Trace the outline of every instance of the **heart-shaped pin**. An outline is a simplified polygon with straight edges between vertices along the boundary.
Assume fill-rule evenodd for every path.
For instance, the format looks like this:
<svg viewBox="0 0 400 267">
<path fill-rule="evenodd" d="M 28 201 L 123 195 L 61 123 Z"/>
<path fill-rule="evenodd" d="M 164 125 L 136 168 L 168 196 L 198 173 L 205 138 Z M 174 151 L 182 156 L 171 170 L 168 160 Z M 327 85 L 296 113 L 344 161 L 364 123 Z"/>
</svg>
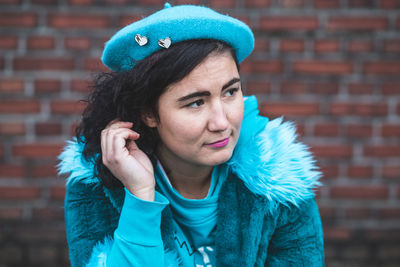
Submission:
<svg viewBox="0 0 400 267">
<path fill-rule="evenodd" d="M 143 46 L 147 44 L 148 42 L 148 38 L 145 36 L 141 36 L 140 34 L 136 34 L 135 37 L 135 41 L 141 46 Z"/>
<path fill-rule="evenodd" d="M 168 49 L 170 47 L 171 43 L 171 39 L 169 37 L 165 37 L 167 38 L 161 39 L 158 41 L 158 45 L 164 48 Z"/>
</svg>

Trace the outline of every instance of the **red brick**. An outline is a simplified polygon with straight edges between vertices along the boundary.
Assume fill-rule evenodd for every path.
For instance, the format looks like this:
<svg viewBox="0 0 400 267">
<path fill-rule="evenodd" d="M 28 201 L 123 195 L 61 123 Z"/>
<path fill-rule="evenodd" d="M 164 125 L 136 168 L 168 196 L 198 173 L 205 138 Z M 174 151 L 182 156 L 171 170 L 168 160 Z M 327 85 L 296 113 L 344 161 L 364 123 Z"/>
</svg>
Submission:
<svg viewBox="0 0 400 267">
<path fill-rule="evenodd" d="M 380 217 L 386 219 L 399 219 L 400 217 L 400 208 L 384 208 L 379 210 Z"/>
<path fill-rule="evenodd" d="M 5 200 L 15 200 L 13 201 L 20 200 L 31 200 L 36 199 L 40 197 L 40 189 L 35 187 L 15 187 L 7 186 L 9 187 L 1 186 L 0 189 L 0 199 Z"/>
<path fill-rule="evenodd" d="M 255 46 L 254 51 L 259 52 L 268 52 L 269 50 L 269 41 L 265 39 L 259 38 L 255 40 Z"/>
<path fill-rule="evenodd" d="M 27 41 L 27 45 L 28 49 L 33 49 L 37 50 L 42 49 L 54 49 L 55 47 L 55 40 L 53 37 L 49 36 L 32 36 L 34 37 L 29 37 Z"/>
<path fill-rule="evenodd" d="M 21 122 L 17 122 L 13 121 L 14 122 L 0 122 L 0 135 L 8 136 L 12 136 L 25 135 L 26 131 L 25 124 Z"/>
<path fill-rule="evenodd" d="M 385 52 L 395 53 L 399 53 L 400 51 L 400 40 L 398 39 L 394 39 L 396 40 L 386 40 L 384 43 L 384 48 L 383 48 Z M 400 4 L 400 1 L 399 2 Z"/>
<path fill-rule="evenodd" d="M 354 95 L 366 94 L 371 95 L 374 93 L 374 86 L 373 84 L 361 83 L 349 83 L 348 86 L 348 93 Z"/>
<path fill-rule="evenodd" d="M 144 17 L 145 17 L 149 14 L 145 14 L 143 15 L 124 15 L 119 18 L 119 26 L 122 27 L 123 27 L 132 23 L 138 21 Z"/>
<path fill-rule="evenodd" d="M 324 238 L 327 240 L 339 240 L 341 241 L 346 240 L 350 240 L 351 238 L 351 234 L 349 229 L 343 228 L 339 228 L 325 227 L 324 230 Z"/>
<path fill-rule="evenodd" d="M 45 208 L 34 208 L 32 214 L 33 220 L 41 222 L 53 222 L 58 220 L 62 220 L 64 216 L 64 212 L 62 208 L 47 207 Z"/>
<path fill-rule="evenodd" d="M 201 0 L 177 0 L 175 1 L 176 5 L 182 5 L 186 4 L 195 5 L 199 5 L 201 4 Z"/>
<path fill-rule="evenodd" d="M 131 2 L 128 0 L 105 0 L 105 3 L 109 5 L 115 6 L 122 5 L 130 4 Z"/>
<path fill-rule="evenodd" d="M 28 249 L 28 256 L 29 262 L 35 263 L 48 262 L 56 262 L 58 254 L 58 252 L 55 246 L 45 245 L 40 244 L 42 245 L 30 246 Z"/>
<path fill-rule="evenodd" d="M 35 58 L 25 57 L 21 57 L 14 60 L 14 69 L 18 71 L 28 71 L 26 70 L 35 71 L 47 71 L 68 70 L 72 70 L 74 67 L 74 60 L 70 58 Z"/>
<path fill-rule="evenodd" d="M 400 145 L 365 145 L 363 151 L 363 155 L 367 157 L 400 157 Z"/>
<path fill-rule="evenodd" d="M 267 16 L 260 19 L 260 29 L 267 31 L 283 31 L 281 30 L 290 31 L 310 31 L 318 29 L 318 17 L 305 16 L 299 17 L 301 16 L 290 16 L 292 17 L 284 16 Z"/>
<path fill-rule="evenodd" d="M 102 62 L 100 58 L 89 58 L 84 60 L 84 70 L 92 71 L 96 72 L 109 71 L 109 70 Z"/>
<path fill-rule="evenodd" d="M 41 108 L 40 107 L 40 102 L 37 100 L 0 100 L 0 114 L 3 113 L 11 113 L 15 114 L 24 113 L 39 113 Z"/>
<path fill-rule="evenodd" d="M 50 103 L 51 112 L 54 114 L 81 114 L 86 106 L 86 103 L 84 103 L 80 101 L 72 100 L 55 100 Z"/>
<path fill-rule="evenodd" d="M 359 138 L 362 137 L 367 138 L 372 136 L 372 126 L 370 125 L 348 124 L 346 128 L 346 135 L 349 137 L 355 137 Z"/>
<path fill-rule="evenodd" d="M 314 0 L 314 4 L 315 8 L 338 8 L 340 5 L 340 0 L 328 0 L 330 1 L 324 0 Z"/>
<path fill-rule="evenodd" d="M 385 230 L 381 230 L 378 228 L 376 229 L 371 229 L 365 230 L 364 234 L 363 234 L 366 238 L 367 240 L 376 241 L 374 242 L 381 240 L 379 241 L 384 241 L 389 243 L 395 241 L 393 242 L 397 242 L 399 240 L 400 236 L 400 231 L 392 230 L 394 229 Z"/>
<path fill-rule="evenodd" d="M 24 12 L 18 11 L 20 12 L 13 12 L 15 13 L 7 12 L 0 12 L 0 27 L 18 27 L 31 28 L 36 26 L 37 24 L 37 15 L 31 12 Z"/>
<path fill-rule="evenodd" d="M 356 8 L 373 8 L 374 6 L 374 5 L 373 1 L 369 0 L 348 0 L 348 3 L 349 7 Z"/>
<path fill-rule="evenodd" d="M 381 136 L 384 137 L 399 137 L 400 135 L 400 124 L 383 124 L 381 128 Z"/>
<path fill-rule="evenodd" d="M 301 95 L 307 93 L 307 84 L 303 82 L 282 82 L 280 88 L 280 92 L 281 94 L 296 95 Z"/>
<path fill-rule="evenodd" d="M 68 4 L 71 5 L 76 5 L 81 6 L 90 5 L 94 3 L 94 1 L 92 0 L 68 0 Z"/>
<path fill-rule="evenodd" d="M 35 80 L 34 84 L 35 92 L 39 93 L 43 93 L 58 92 L 61 90 L 61 82 L 60 80 L 50 79 L 37 79 L 39 80 Z"/>
<path fill-rule="evenodd" d="M 333 220 L 335 218 L 336 214 L 336 209 L 332 207 L 327 207 L 319 205 L 319 210 L 321 217 L 321 218 L 323 221 L 329 219 L 329 220 Z"/>
<path fill-rule="evenodd" d="M 248 82 L 247 86 L 246 87 L 246 93 L 250 95 L 251 94 L 266 94 L 270 93 L 270 83 L 267 81 L 259 81 L 257 82 Z"/>
<path fill-rule="evenodd" d="M 279 49 L 283 52 L 303 52 L 305 47 L 305 45 L 303 40 L 281 40 Z"/>
<path fill-rule="evenodd" d="M 0 93 L 23 93 L 24 91 L 24 82 L 22 79 L 12 78 L 2 78 L 4 79 L 0 79 Z"/>
<path fill-rule="evenodd" d="M 41 5 L 54 5 L 58 3 L 58 0 L 31 0 L 32 4 Z"/>
<path fill-rule="evenodd" d="M 382 93 L 386 95 L 400 95 L 400 83 L 392 82 L 394 83 L 384 83 L 382 86 Z"/>
<path fill-rule="evenodd" d="M 394 165 L 384 165 L 381 170 L 382 176 L 383 178 L 392 179 L 400 179 L 400 166 Z"/>
<path fill-rule="evenodd" d="M 307 60 L 297 60 L 299 61 L 294 61 L 293 66 L 293 70 L 297 73 L 306 74 L 329 75 L 350 74 L 353 70 L 353 65 L 351 62 L 343 61 L 329 61 Z"/>
<path fill-rule="evenodd" d="M 72 14 L 54 13 L 49 15 L 48 20 L 49 26 L 52 27 L 62 29 L 101 29 L 105 28 L 109 26 L 109 17 L 105 15 L 83 14 Z"/>
<path fill-rule="evenodd" d="M 339 50 L 340 45 L 338 41 L 336 40 L 316 40 L 314 46 L 314 48 L 315 52 L 319 53 L 334 52 L 338 52 Z"/>
<path fill-rule="evenodd" d="M 30 176 L 34 178 L 52 178 L 57 177 L 57 171 L 56 164 L 37 164 L 33 166 L 32 167 L 30 171 Z"/>
<path fill-rule="evenodd" d="M 315 103 L 311 102 L 310 103 L 306 103 L 292 102 L 294 103 L 286 102 L 272 102 L 270 103 L 265 103 L 261 104 L 261 110 L 264 115 L 271 116 L 276 117 L 274 116 L 289 115 L 295 116 L 318 115 L 320 112 L 320 108 L 319 103 Z"/>
<path fill-rule="evenodd" d="M 270 1 L 268 0 L 245 0 L 245 5 L 246 7 L 255 8 L 259 8 L 268 7 L 270 5 Z"/>
<path fill-rule="evenodd" d="M 35 131 L 36 135 L 42 135 L 46 136 L 51 135 L 60 135 L 62 132 L 62 127 L 60 123 L 42 122 L 41 123 L 37 123 L 35 126 Z"/>
<path fill-rule="evenodd" d="M 23 210 L 20 208 L 1 208 L 0 211 L 0 219 L 3 220 L 18 220 L 22 219 L 23 214 Z"/>
<path fill-rule="evenodd" d="M 364 31 L 369 30 L 367 31 L 378 30 L 384 30 L 388 28 L 388 22 L 386 17 L 364 16 L 365 17 L 357 16 L 352 17 L 333 17 L 329 19 L 327 27 L 329 30 L 336 31 L 340 31 L 342 30 L 347 31 L 360 30 Z"/>
<path fill-rule="evenodd" d="M 398 75 L 400 72 L 400 61 L 376 61 L 374 62 L 370 62 L 364 63 L 364 73 L 369 74 L 393 75 Z"/>
<path fill-rule="evenodd" d="M 236 6 L 236 1 L 234 0 L 210 0 L 210 6 L 213 8 L 232 8 Z"/>
<path fill-rule="evenodd" d="M 348 167 L 348 176 L 351 178 L 372 178 L 373 174 L 373 168 L 370 166 L 363 166 L 357 165 L 359 166 L 353 165 L 352 165 Z"/>
<path fill-rule="evenodd" d="M 90 87 L 94 85 L 93 84 L 91 81 L 85 80 L 72 80 L 70 83 L 70 89 L 71 91 L 82 92 L 89 92 L 92 88 Z"/>
<path fill-rule="evenodd" d="M 368 52 L 372 51 L 372 42 L 366 41 L 350 41 L 348 46 L 348 50 L 351 52 L 356 53 Z"/>
<path fill-rule="evenodd" d="M 322 165 L 320 168 L 320 169 L 322 173 L 322 179 L 334 179 L 338 178 L 339 172 L 339 167 L 336 165 Z"/>
<path fill-rule="evenodd" d="M 353 156 L 353 150 L 352 146 L 348 145 L 337 144 L 333 145 L 318 145 L 316 144 L 312 146 L 311 150 L 316 157 L 339 158 L 343 159 L 344 158 L 349 158 Z"/>
<path fill-rule="evenodd" d="M 161 0 L 139 0 L 136 2 L 140 5 L 154 5 L 158 7 L 162 7 L 164 5 L 165 1 Z"/>
<path fill-rule="evenodd" d="M 50 193 L 51 199 L 56 200 L 63 200 L 65 196 L 65 187 L 63 186 L 59 186 L 57 187 L 52 187 Z"/>
<path fill-rule="evenodd" d="M 0 36 L 0 49 L 16 49 L 18 46 L 18 38 L 15 36 L 8 36 L 2 35 L 4 36 Z"/>
<path fill-rule="evenodd" d="M 23 165 L 13 164 L 0 164 L 0 177 L 13 178 L 23 178 L 25 174 L 25 170 Z"/>
<path fill-rule="evenodd" d="M 4 148 L 3 144 L 0 143 L 0 160 L 4 155 Z"/>
<path fill-rule="evenodd" d="M 338 136 L 339 134 L 339 125 L 335 123 L 317 123 L 314 127 L 314 133 L 312 133 L 316 136 Z"/>
<path fill-rule="evenodd" d="M 304 4 L 305 0 L 281 0 L 278 2 L 281 7 L 290 8 L 298 8 L 304 6 Z"/>
<path fill-rule="evenodd" d="M 17 5 L 21 4 L 21 1 L 23 0 L 1 0 L 0 3 L 0 4 L 4 5 L 8 4 L 6 5 Z"/>
<path fill-rule="evenodd" d="M 89 38 L 83 37 L 70 37 L 65 39 L 65 46 L 67 49 L 74 50 L 89 50 L 91 46 L 91 43 Z"/>
<path fill-rule="evenodd" d="M 75 122 L 77 123 L 73 123 L 70 128 L 70 134 L 71 138 L 73 136 L 75 136 L 77 127 L 78 127 L 79 123 Z"/>
<path fill-rule="evenodd" d="M 345 103 L 339 102 L 341 103 L 333 103 L 329 108 L 329 113 L 333 115 L 347 115 L 368 116 L 384 116 L 388 114 L 388 108 L 387 103 Z"/>
<path fill-rule="evenodd" d="M 329 94 L 338 94 L 339 90 L 339 86 L 337 83 L 333 82 L 314 82 L 316 83 L 311 83 L 310 88 L 311 93 L 318 94 L 328 95 Z"/>
<path fill-rule="evenodd" d="M 345 211 L 344 217 L 348 219 L 369 219 L 373 218 L 373 213 L 371 209 L 363 208 L 346 208 Z"/>
<path fill-rule="evenodd" d="M 3 69 L 5 64 L 4 62 L 4 58 L 0 57 L 0 69 Z"/>
<path fill-rule="evenodd" d="M 383 199 L 387 199 L 389 195 L 389 189 L 385 186 L 332 186 L 330 189 L 330 194 L 332 199 L 361 199 L 368 200 Z"/>
<path fill-rule="evenodd" d="M 28 143 L 24 144 L 17 144 L 13 145 L 12 150 L 12 154 L 17 157 L 32 158 L 30 159 L 48 158 L 53 159 L 58 156 L 61 152 L 63 147 L 64 146 L 60 144 L 38 143 Z"/>
<path fill-rule="evenodd" d="M 280 73 L 283 71 L 283 65 L 281 61 L 274 60 L 262 61 L 258 60 L 256 61 L 246 61 L 241 64 L 241 72 L 244 73 L 271 73 L 275 74 Z"/>
<path fill-rule="evenodd" d="M 396 0 L 381 0 L 380 3 L 381 8 L 389 9 L 393 9 L 400 8 L 400 1 Z"/>
</svg>

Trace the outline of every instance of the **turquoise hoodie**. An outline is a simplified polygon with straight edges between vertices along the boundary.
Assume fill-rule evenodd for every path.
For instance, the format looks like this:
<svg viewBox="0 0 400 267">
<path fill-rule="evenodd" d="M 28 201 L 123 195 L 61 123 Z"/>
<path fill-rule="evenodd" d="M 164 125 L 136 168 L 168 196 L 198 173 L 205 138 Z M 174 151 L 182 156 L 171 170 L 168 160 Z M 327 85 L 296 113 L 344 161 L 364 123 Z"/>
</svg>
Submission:
<svg viewBox="0 0 400 267">
<path fill-rule="evenodd" d="M 215 237 L 217 266 L 324 266 L 324 261 L 322 227 L 317 206 L 314 199 L 313 189 L 319 185 L 320 172 L 317 171 L 311 154 L 305 145 L 296 141 L 295 125 L 280 118 L 271 121 L 259 115 L 256 98 L 252 96 L 245 99 L 245 111 L 240 136 L 231 159 L 226 163 L 229 169 L 229 173 L 219 195 L 217 225 Z M 114 243 L 114 233 L 117 229 L 125 197 L 124 189 L 108 189 L 102 186 L 94 173 L 93 163 L 83 159 L 82 155 L 83 145 L 71 140 L 60 157 L 59 174 L 68 174 L 65 204 L 65 214 L 67 238 L 69 247 L 71 266 L 106 266 L 107 256 L 116 254 L 111 253 Z M 158 244 L 157 255 L 148 255 L 154 258 L 162 257 L 164 266 L 178 266 L 180 261 L 176 252 L 173 236 L 172 212 L 167 206 L 163 211 L 159 222 L 152 221 L 156 229 L 153 237 L 149 237 L 150 242 L 154 236 L 161 236 L 161 244 Z M 134 257 L 134 255 L 121 255 L 120 257 Z M 130 216 L 131 222 L 135 218 Z"/>
</svg>

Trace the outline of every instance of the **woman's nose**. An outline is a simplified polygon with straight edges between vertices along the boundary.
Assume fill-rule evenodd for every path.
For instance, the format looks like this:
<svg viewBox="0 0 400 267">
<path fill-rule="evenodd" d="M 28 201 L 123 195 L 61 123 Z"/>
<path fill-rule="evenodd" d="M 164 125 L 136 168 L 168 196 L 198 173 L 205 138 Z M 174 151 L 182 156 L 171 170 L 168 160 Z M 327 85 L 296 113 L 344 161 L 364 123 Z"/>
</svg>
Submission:
<svg viewBox="0 0 400 267">
<path fill-rule="evenodd" d="M 227 129 L 229 125 L 229 123 L 226 112 L 221 102 L 213 105 L 213 107 L 210 111 L 209 118 L 208 127 L 210 131 L 223 131 Z"/>
</svg>

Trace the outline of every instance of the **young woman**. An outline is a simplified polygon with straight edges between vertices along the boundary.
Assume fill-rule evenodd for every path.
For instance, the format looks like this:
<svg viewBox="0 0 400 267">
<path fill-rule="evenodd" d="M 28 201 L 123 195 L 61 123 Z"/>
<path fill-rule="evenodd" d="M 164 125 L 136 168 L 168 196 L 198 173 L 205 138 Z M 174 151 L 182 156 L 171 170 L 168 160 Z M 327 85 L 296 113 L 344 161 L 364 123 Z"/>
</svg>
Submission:
<svg viewBox="0 0 400 267">
<path fill-rule="evenodd" d="M 130 25 L 119 31 L 106 45 L 102 61 L 114 71 L 99 76 L 77 131 L 77 139 L 70 142 L 61 156 L 60 173 L 69 173 L 65 203 L 66 230 L 72 266 L 310 266 L 323 266 L 323 242 L 320 218 L 312 190 L 318 183 L 319 173 L 315 169 L 312 157 L 303 144 L 295 141 L 295 128 L 289 123 L 278 119 L 271 121 L 259 115 L 255 97 L 243 97 L 238 64 L 251 53 L 254 45 L 253 33 L 244 23 L 205 7 L 166 5 L 165 9 Z"/>
</svg>

